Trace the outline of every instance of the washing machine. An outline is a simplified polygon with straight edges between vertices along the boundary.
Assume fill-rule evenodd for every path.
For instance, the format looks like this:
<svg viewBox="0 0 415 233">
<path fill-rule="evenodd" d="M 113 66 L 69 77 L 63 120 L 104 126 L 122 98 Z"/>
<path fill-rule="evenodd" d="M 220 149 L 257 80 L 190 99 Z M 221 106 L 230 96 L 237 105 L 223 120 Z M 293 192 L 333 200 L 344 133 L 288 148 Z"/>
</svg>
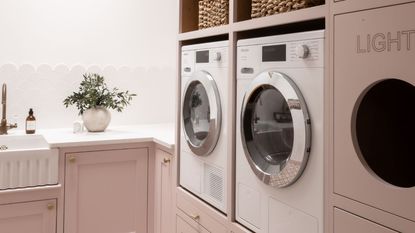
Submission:
<svg viewBox="0 0 415 233">
<path fill-rule="evenodd" d="M 333 189 L 334 193 L 365 205 L 414 222 L 415 218 L 415 151 L 413 147 L 415 140 L 415 24 L 414 16 L 415 2 L 344 14 L 335 16 L 334 49 L 334 122 Z"/>
<path fill-rule="evenodd" d="M 227 181 L 227 119 L 228 105 L 227 101 L 228 83 L 228 41 L 221 41 L 202 44 L 191 45 L 182 47 L 182 70 L 181 121 L 182 127 L 181 131 L 180 170 L 180 185 L 189 191 L 214 207 L 225 213 L 227 209 L 227 197 L 226 193 Z"/>
<path fill-rule="evenodd" d="M 323 233 L 323 129 L 324 117 L 323 110 L 324 70 L 324 30 L 305 32 L 242 40 L 237 42 L 237 110 L 236 155 L 236 221 L 255 232 L 266 233 Z"/>
</svg>

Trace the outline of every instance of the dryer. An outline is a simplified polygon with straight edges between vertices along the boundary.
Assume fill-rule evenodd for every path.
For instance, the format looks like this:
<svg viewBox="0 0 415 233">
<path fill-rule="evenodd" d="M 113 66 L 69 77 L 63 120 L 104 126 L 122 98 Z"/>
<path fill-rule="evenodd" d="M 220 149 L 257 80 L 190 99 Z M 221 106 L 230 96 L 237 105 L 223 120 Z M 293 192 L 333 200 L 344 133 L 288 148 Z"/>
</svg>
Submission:
<svg viewBox="0 0 415 233">
<path fill-rule="evenodd" d="M 334 49 L 334 122 L 333 189 L 334 193 L 339 195 L 385 212 L 415 222 L 415 151 L 413 146 L 415 141 L 415 26 L 414 16 L 415 8 L 415 2 L 338 15 L 335 16 Z"/>
<path fill-rule="evenodd" d="M 189 191 L 214 207 L 225 213 L 227 209 L 227 130 L 227 120 L 226 116 L 228 109 L 227 97 L 228 85 L 228 41 L 216 42 L 191 45 L 182 47 L 182 97 L 181 121 L 182 127 L 181 131 L 180 168 L 180 185 Z"/>
<path fill-rule="evenodd" d="M 237 42 L 237 110 L 241 114 L 237 117 L 236 148 L 236 220 L 243 225 L 255 232 L 268 233 L 282 232 L 287 233 L 323 233 L 323 128 L 324 116 L 323 112 L 324 64 L 324 30 L 314 31 L 243 40 Z"/>
</svg>

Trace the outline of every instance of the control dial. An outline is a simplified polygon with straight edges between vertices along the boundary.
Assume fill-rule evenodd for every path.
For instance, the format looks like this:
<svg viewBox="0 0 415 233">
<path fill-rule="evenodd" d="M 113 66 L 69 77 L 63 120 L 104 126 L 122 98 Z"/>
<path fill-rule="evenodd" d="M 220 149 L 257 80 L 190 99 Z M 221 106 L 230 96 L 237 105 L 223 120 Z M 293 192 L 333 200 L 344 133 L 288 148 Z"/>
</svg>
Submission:
<svg viewBox="0 0 415 233">
<path fill-rule="evenodd" d="M 300 58 L 304 59 L 308 57 L 310 53 L 309 47 L 308 46 L 303 44 L 304 45 L 298 45 L 296 48 L 296 55 Z"/>
<path fill-rule="evenodd" d="M 219 52 L 217 52 L 213 54 L 213 60 L 216 61 L 221 61 L 222 57 L 221 58 L 221 53 Z"/>
</svg>

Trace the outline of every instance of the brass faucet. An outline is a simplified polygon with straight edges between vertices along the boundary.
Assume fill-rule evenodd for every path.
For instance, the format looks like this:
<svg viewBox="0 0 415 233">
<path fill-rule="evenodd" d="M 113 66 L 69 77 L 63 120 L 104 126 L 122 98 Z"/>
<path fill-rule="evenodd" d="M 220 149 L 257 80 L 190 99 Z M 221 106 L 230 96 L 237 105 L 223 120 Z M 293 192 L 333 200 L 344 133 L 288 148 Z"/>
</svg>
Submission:
<svg viewBox="0 0 415 233">
<path fill-rule="evenodd" d="M 2 107 L 2 116 L 0 128 L 0 135 L 8 134 L 7 133 L 8 130 L 13 128 L 17 128 L 17 123 L 13 124 L 8 124 L 7 122 L 6 115 L 6 111 L 7 93 L 7 87 L 5 83 L 4 83 L 2 87 L 2 103 L 1 101 Z"/>
</svg>

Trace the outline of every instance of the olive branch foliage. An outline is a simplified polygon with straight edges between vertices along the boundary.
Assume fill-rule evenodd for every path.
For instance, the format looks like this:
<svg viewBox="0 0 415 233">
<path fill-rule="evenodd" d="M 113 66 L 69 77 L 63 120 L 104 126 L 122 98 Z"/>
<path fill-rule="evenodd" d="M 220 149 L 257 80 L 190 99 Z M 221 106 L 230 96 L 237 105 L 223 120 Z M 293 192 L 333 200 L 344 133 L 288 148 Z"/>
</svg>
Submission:
<svg viewBox="0 0 415 233">
<path fill-rule="evenodd" d="M 136 96 L 136 94 L 131 93 L 127 90 L 128 91 L 121 91 L 117 88 L 109 89 L 104 81 L 104 77 L 100 75 L 95 73 L 89 74 L 83 74 L 84 79 L 81 82 L 79 87 L 78 92 L 73 92 L 71 95 L 64 99 L 63 103 L 66 108 L 71 105 L 75 105 L 79 111 L 79 115 L 82 115 L 85 110 L 92 108 L 98 107 L 98 106 L 110 109 L 113 109 L 121 113 L 125 107 L 131 103 L 132 97 Z"/>
</svg>

